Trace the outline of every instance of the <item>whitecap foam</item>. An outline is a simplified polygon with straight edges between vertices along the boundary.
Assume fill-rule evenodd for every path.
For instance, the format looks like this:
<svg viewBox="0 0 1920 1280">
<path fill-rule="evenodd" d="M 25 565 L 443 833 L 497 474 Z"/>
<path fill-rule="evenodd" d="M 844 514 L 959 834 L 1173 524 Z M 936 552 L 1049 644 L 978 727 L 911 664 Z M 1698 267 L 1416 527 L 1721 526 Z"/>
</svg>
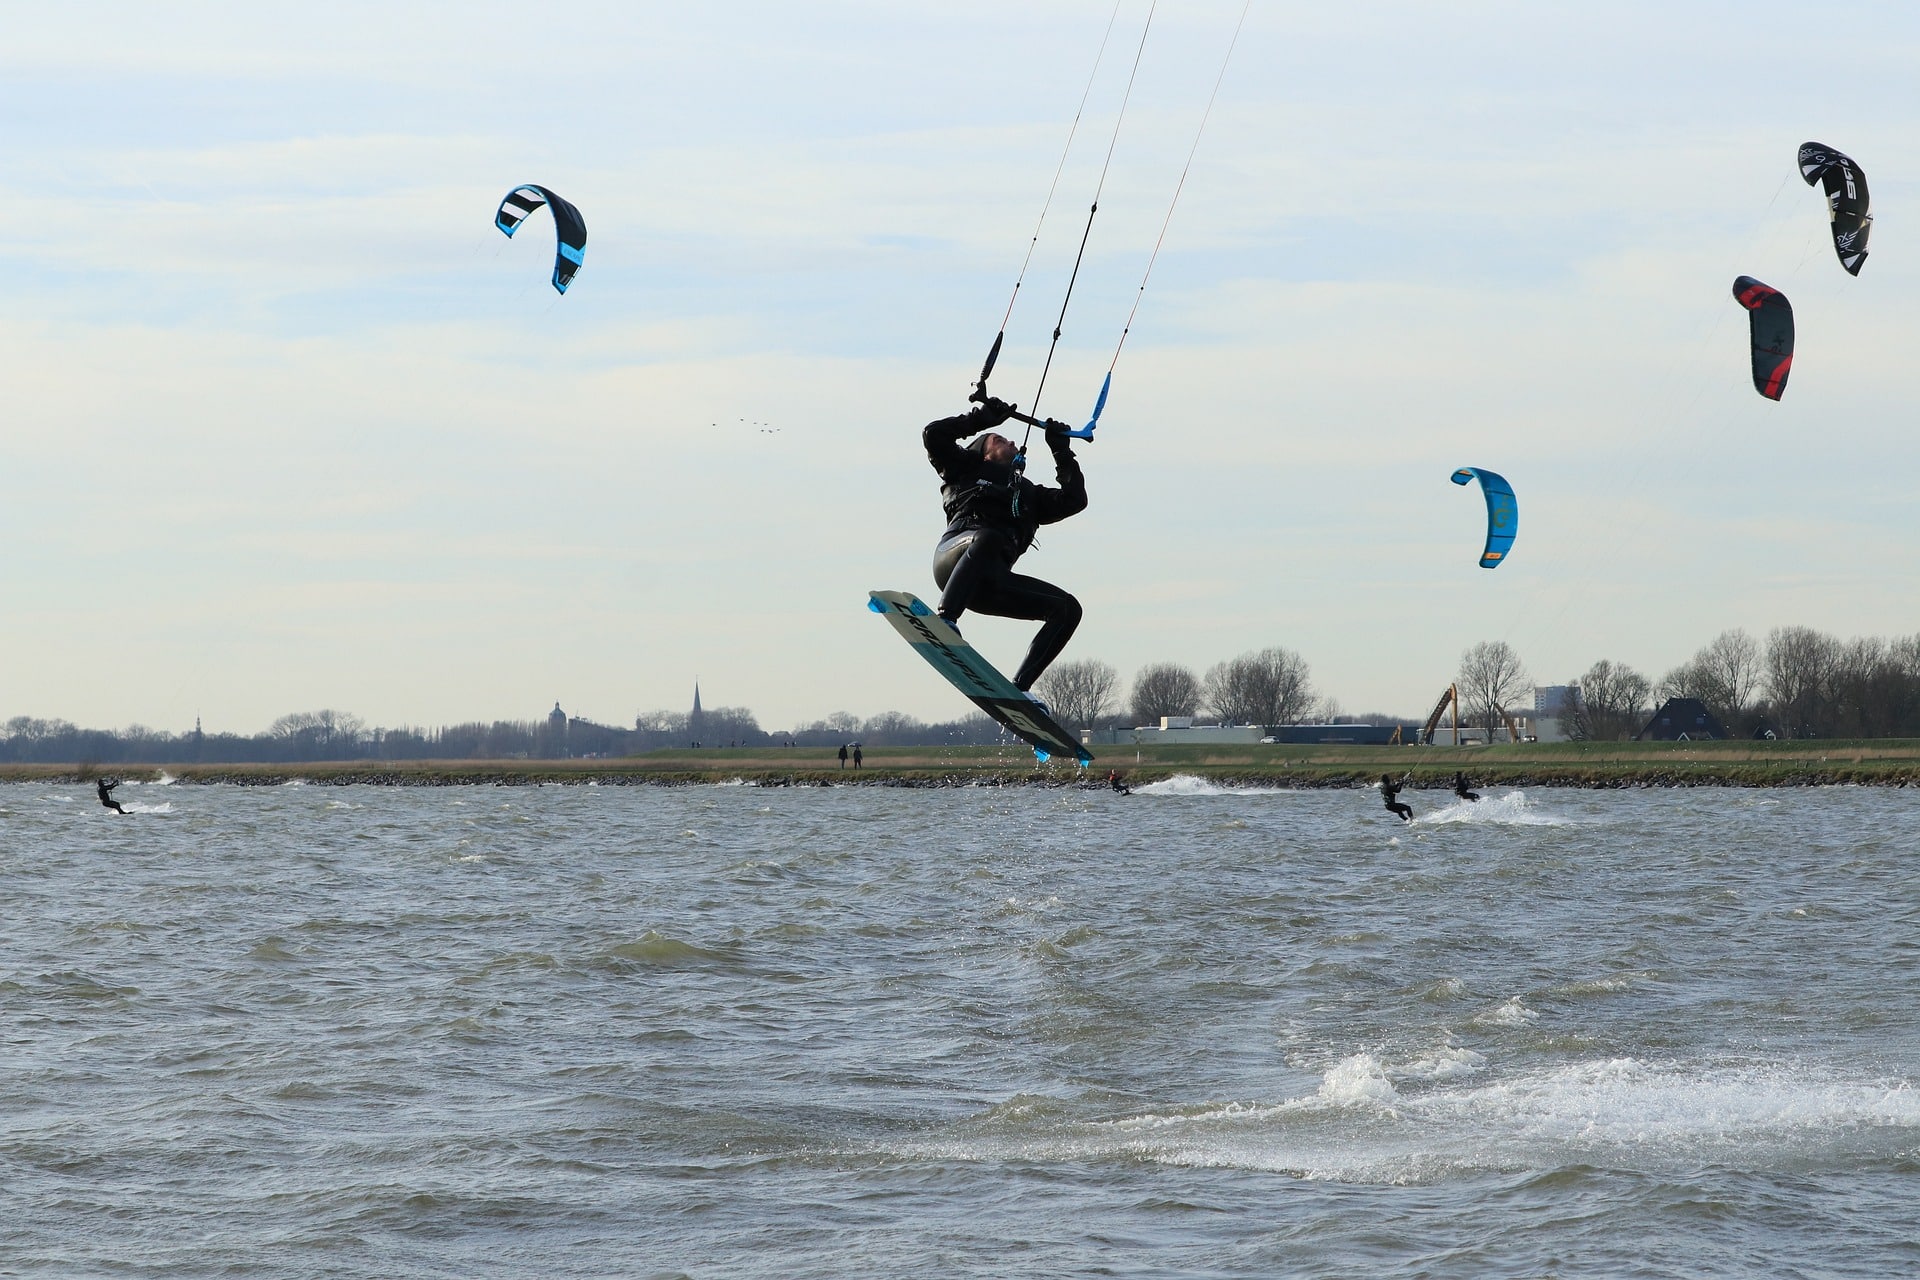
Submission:
<svg viewBox="0 0 1920 1280">
<path fill-rule="evenodd" d="M 1267 1119 L 1293 1104 L 1255 1104 L 1235 1101 L 1223 1104 L 1206 1104 L 1192 1111 L 1166 1114 L 1150 1113 L 1108 1121 L 1093 1122 L 1092 1129 L 1110 1129 L 1125 1133 L 1140 1133 L 1222 1122 L 1238 1122 Z"/>
<path fill-rule="evenodd" d="M 1428 1119 L 1469 1119 L 1474 1125 L 1518 1136 L 1610 1146 L 1734 1144 L 1813 1131 L 1870 1126 L 1920 1130 L 1920 1094 L 1906 1081 L 1848 1081 L 1825 1076 L 1819 1069 L 1799 1064 L 1758 1064 L 1708 1067 L 1682 1062 L 1647 1063 L 1630 1057 L 1572 1064 L 1456 1093 L 1437 1093 L 1420 1099 L 1417 1110 Z"/>
<path fill-rule="evenodd" d="M 1279 1102 L 1209 1102 L 1102 1120 L 1075 1120 L 1065 1104 L 997 1111 L 905 1148 L 913 1156 L 994 1162 L 1136 1160 L 1173 1165 L 1281 1172 L 1316 1180 L 1406 1184 L 1454 1177 L 1462 1170 L 1551 1169 L 1582 1161 L 1636 1169 L 1689 1169 L 1703 1160 L 1735 1161 L 1752 1169 L 1799 1169 L 1824 1160 L 1854 1168 L 1857 1149 L 1902 1150 L 1920 1133 L 1920 1095 L 1907 1080 L 1842 1079 L 1818 1066 L 1790 1062 L 1734 1065 L 1606 1059 L 1565 1064 L 1488 1081 L 1495 1068 L 1473 1051 L 1444 1047 L 1395 1066 L 1368 1052 L 1351 1055 L 1325 1071 L 1314 1091 Z"/>
<path fill-rule="evenodd" d="M 122 805 L 123 812 L 137 814 L 169 814 L 174 811 L 170 802 L 164 802 L 157 804 L 148 804 L 130 800 Z"/>
<path fill-rule="evenodd" d="M 1493 1009 L 1478 1014 L 1471 1020 L 1478 1025 L 1512 1027 L 1528 1026 L 1539 1020 L 1538 1012 L 1525 1006 L 1519 996 L 1509 999 Z"/>
<path fill-rule="evenodd" d="M 1193 775 L 1177 774 L 1167 779 L 1134 787 L 1134 794 L 1160 796 L 1238 796 L 1282 794 L 1284 789 L 1269 787 L 1225 787 L 1206 779 Z"/>
<path fill-rule="evenodd" d="M 174 776 L 162 770 L 156 778 L 152 781 L 151 785 L 158 786 L 171 786 L 175 784 L 177 780 Z"/>
<path fill-rule="evenodd" d="M 1477 824 L 1527 826 L 1562 826 L 1573 825 L 1572 819 L 1545 812 L 1529 803 L 1524 792 L 1516 790 L 1497 796 L 1487 796 L 1478 801 L 1457 800 L 1443 808 L 1414 817 L 1413 825 Z"/>
<path fill-rule="evenodd" d="M 1336 1107 L 1375 1106 L 1391 1107 L 1399 1098 L 1381 1061 L 1371 1053 L 1360 1053 L 1345 1059 L 1324 1073 L 1316 1098 L 1323 1104 Z"/>
<path fill-rule="evenodd" d="M 1395 1070 L 1393 1074 L 1403 1079 L 1425 1081 L 1447 1081 L 1477 1074 L 1487 1069 L 1487 1060 L 1485 1056 L 1470 1049 L 1448 1046 L 1417 1058 Z"/>
</svg>

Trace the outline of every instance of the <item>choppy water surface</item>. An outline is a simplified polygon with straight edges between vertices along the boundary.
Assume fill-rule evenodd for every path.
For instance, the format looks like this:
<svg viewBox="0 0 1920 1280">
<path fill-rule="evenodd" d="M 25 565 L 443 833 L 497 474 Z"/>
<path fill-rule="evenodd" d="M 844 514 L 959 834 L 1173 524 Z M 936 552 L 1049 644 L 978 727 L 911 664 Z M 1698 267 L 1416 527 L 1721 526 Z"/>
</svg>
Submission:
<svg viewBox="0 0 1920 1280">
<path fill-rule="evenodd" d="M 0 786 L 0 1272 L 43 1275 L 1338 1276 L 1746 1275 L 1879 1277 L 1920 1272 L 1920 829 L 1911 792 L 1859 790 L 1490 793 L 1477 808 L 1409 791 L 1420 821 L 1403 829 L 1369 792 L 1229 792 L 1179 778 L 1125 798 L 1094 790 L 124 787 L 131 816 L 114 818 L 82 787 Z"/>
</svg>

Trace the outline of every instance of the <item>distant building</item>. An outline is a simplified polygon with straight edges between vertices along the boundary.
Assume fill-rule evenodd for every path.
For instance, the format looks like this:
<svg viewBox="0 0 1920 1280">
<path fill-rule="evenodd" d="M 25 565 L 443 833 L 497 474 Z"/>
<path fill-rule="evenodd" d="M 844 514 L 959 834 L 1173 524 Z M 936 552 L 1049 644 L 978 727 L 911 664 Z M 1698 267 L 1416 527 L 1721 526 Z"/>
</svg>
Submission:
<svg viewBox="0 0 1920 1280">
<path fill-rule="evenodd" d="M 540 732 L 539 754 L 541 758 L 555 759 L 568 757 L 568 717 L 557 701 Z"/>
<path fill-rule="evenodd" d="M 1270 726 L 1261 741 L 1286 744 L 1350 744 L 1383 745 L 1395 743 L 1411 743 L 1417 741 L 1420 728 L 1417 724 L 1387 725 L 1383 726 L 1355 723 Z"/>
<path fill-rule="evenodd" d="M 702 708 L 699 686 L 696 679 L 693 697 L 693 702 L 688 721 L 688 732 L 690 740 L 696 744 L 702 741 L 705 727 L 705 718 Z"/>
<path fill-rule="evenodd" d="M 1581 706 L 1579 685 L 1536 686 L 1534 691 L 1533 730 L 1536 740 L 1546 742 L 1568 740 L 1570 736 L 1567 731 Z"/>
<path fill-rule="evenodd" d="M 1190 717 L 1163 717 L 1161 724 L 1134 728 L 1083 729 L 1080 735 L 1083 745 L 1163 745 L 1240 743 L 1258 744 L 1267 731 L 1263 726 L 1194 726 Z"/>
<path fill-rule="evenodd" d="M 1082 745 L 1283 744 L 1389 744 L 1397 731 L 1401 742 L 1411 743 L 1417 739 L 1418 725 L 1321 724 L 1309 725 L 1259 726 L 1193 725 L 1191 717 L 1162 717 L 1159 725 L 1081 731 Z"/>
<path fill-rule="evenodd" d="M 1563 717 L 1571 714 L 1579 706 L 1579 685 L 1556 685 L 1552 686 L 1536 686 L 1534 690 L 1534 713 L 1536 717 L 1548 716 Z"/>
<path fill-rule="evenodd" d="M 1729 737 L 1726 729 L 1700 700 L 1691 698 L 1671 698 L 1656 711 L 1643 729 L 1635 735 L 1634 741 L 1713 740 Z"/>
</svg>

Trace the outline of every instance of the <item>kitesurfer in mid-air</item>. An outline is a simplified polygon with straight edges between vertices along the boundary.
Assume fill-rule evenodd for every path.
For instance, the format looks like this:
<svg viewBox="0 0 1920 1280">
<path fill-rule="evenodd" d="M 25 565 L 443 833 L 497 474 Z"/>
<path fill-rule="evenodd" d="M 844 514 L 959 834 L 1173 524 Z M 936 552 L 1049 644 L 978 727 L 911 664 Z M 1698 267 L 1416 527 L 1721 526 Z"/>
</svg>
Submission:
<svg viewBox="0 0 1920 1280">
<path fill-rule="evenodd" d="M 1454 781 L 1454 792 L 1458 798 L 1471 802 L 1477 802 L 1480 798 L 1479 794 L 1469 789 L 1468 783 L 1463 773 L 1457 772 Z"/>
<path fill-rule="evenodd" d="M 124 809 L 118 802 L 111 798 L 110 792 L 119 785 L 119 780 L 97 779 L 96 788 L 100 802 L 103 806 L 111 809 L 117 813 L 125 813 Z"/>
<path fill-rule="evenodd" d="M 1396 798 L 1403 786 L 1405 779 L 1398 783 L 1394 782 L 1388 774 L 1383 774 L 1380 781 L 1380 789 L 1386 809 L 1395 814 L 1404 822 L 1412 822 L 1412 811 L 1409 805 L 1397 802 Z"/>
<path fill-rule="evenodd" d="M 948 523 L 934 554 L 934 576 L 943 593 L 936 612 L 953 626 L 965 611 L 1044 622 L 1011 682 L 1026 692 L 1064 648 L 1081 620 L 1082 608 L 1073 595 L 1050 583 L 1013 572 L 1013 565 L 1032 544 L 1038 526 L 1062 521 L 1087 507 L 1085 483 L 1064 422 L 1045 421 L 1045 439 L 1054 461 L 1057 488 L 1034 484 L 1020 472 L 1024 461 L 1012 440 L 991 431 L 1013 415 L 1013 405 L 989 396 L 968 413 L 931 422 L 922 430 L 929 461 L 943 481 L 942 500 Z M 958 441 L 970 436 L 978 437 L 963 447 Z"/>
</svg>

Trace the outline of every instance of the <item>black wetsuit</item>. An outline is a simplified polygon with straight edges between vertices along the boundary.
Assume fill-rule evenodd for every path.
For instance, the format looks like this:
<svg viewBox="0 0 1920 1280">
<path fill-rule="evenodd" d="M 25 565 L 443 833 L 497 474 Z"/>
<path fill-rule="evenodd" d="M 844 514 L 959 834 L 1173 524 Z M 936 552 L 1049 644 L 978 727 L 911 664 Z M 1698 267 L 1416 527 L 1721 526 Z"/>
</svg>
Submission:
<svg viewBox="0 0 1920 1280">
<path fill-rule="evenodd" d="M 1084 478 L 1064 432 L 1049 431 L 1045 438 L 1054 460 L 1057 488 L 1034 484 L 1009 465 L 986 460 L 980 447 L 962 448 L 957 441 L 1006 422 L 1004 406 L 983 405 L 965 414 L 928 423 L 922 434 L 929 461 L 943 481 L 942 500 L 948 523 L 934 554 L 934 576 L 943 593 L 937 612 L 946 620 L 955 623 L 964 611 L 1044 622 L 1012 682 L 1026 691 L 1065 647 L 1082 617 L 1081 605 L 1070 593 L 1042 580 L 1012 572 L 1015 561 L 1031 546 L 1038 526 L 1063 520 L 1085 509 L 1087 500 Z"/>
<path fill-rule="evenodd" d="M 1393 782 L 1388 775 L 1382 774 L 1380 788 L 1386 808 L 1397 815 L 1404 822 L 1409 822 L 1413 819 L 1410 806 L 1397 802 L 1396 798 L 1402 786 Z"/>
<path fill-rule="evenodd" d="M 110 782 L 104 779 L 100 779 L 95 783 L 99 799 L 102 805 L 111 809 L 117 813 L 126 812 L 119 803 L 111 798 L 110 792 L 119 785 L 118 780 Z"/>
<path fill-rule="evenodd" d="M 1477 802 L 1480 798 L 1479 794 L 1468 789 L 1468 784 L 1462 773 L 1456 773 L 1454 784 L 1454 792 L 1458 798 L 1472 802 Z"/>
<path fill-rule="evenodd" d="M 1130 796 L 1131 790 L 1121 780 L 1117 772 L 1110 772 L 1109 783 L 1112 790 L 1124 796 Z"/>
</svg>

